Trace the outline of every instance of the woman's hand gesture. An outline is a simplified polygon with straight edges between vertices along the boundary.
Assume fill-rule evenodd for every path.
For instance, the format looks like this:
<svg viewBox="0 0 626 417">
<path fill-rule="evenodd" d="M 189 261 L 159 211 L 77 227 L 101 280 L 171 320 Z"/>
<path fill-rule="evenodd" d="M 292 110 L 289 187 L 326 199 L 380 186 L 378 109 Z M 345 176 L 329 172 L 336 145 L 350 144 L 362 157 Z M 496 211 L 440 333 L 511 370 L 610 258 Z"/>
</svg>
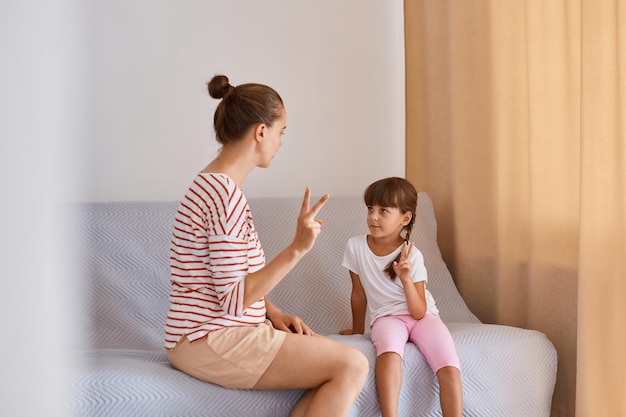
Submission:
<svg viewBox="0 0 626 417">
<path fill-rule="evenodd" d="M 404 283 L 412 283 L 411 275 L 412 269 L 412 264 L 410 260 L 411 254 L 414 246 L 413 242 L 405 242 L 402 247 L 399 261 L 393 263 L 393 268 L 396 274 L 400 279 Z"/>
<path fill-rule="evenodd" d="M 329 195 L 325 194 L 312 208 L 309 208 L 310 200 L 310 188 L 306 187 L 304 198 L 298 218 L 296 232 L 292 244 L 295 250 L 303 254 L 308 252 L 313 246 L 315 241 L 321 232 L 321 228 L 323 224 L 323 220 L 316 220 L 315 217 L 324 205 L 329 200 Z"/>
</svg>

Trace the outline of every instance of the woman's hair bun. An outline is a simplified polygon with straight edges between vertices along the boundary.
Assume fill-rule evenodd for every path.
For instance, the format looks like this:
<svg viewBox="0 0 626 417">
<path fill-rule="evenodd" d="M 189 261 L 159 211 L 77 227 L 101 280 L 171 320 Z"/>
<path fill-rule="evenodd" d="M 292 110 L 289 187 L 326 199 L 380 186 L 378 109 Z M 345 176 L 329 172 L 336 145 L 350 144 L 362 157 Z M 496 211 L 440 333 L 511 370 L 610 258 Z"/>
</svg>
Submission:
<svg viewBox="0 0 626 417">
<path fill-rule="evenodd" d="M 217 99 L 220 99 L 236 88 L 230 84 L 228 78 L 224 75 L 215 75 L 208 84 L 208 91 L 210 96 Z"/>
</svg>

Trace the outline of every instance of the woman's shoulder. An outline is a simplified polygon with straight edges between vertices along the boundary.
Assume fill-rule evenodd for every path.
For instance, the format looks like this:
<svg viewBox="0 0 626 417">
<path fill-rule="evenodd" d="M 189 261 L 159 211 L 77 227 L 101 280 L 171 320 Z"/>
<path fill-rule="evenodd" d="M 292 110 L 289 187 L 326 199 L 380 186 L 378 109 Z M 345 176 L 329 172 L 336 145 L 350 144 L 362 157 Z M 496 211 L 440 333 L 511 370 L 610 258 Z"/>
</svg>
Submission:
<svg viewBox="0 0 626 417">
<path fill-rule="evenodd" d="M 234 181 L 228 175 L 219 173 L 213 173 L 199 172 L 196 176 L 190 188 L 192 192 L 215 199 L 225 205 L 228 205 L 233 199 L 233 197 L 239 195 L 243 198 L 243 194 Z"/>
<path fill-rule="evenodd" d="M 180 205 L 199 208 L 206 212 L 211 212 L 215 215 L 221 213 L 229 213 L 234 207 L 247 207 L 247 201 L 239 188 L 231 178 L 224 174 L 199 172 L 194 178 L 186 193 Z"/>
<path fill-rule="evenodd" d="M 232 194 L 232 192 L 238 188 L 236 184 L 227 174 L 210 172 L 204 172 L 200 171 L 196 176 L 194 183 L 205 184 L 209 185 L 214 188 L 216 192 L 220 193 L 225 192 L 228 194 Z"/>
</svg>

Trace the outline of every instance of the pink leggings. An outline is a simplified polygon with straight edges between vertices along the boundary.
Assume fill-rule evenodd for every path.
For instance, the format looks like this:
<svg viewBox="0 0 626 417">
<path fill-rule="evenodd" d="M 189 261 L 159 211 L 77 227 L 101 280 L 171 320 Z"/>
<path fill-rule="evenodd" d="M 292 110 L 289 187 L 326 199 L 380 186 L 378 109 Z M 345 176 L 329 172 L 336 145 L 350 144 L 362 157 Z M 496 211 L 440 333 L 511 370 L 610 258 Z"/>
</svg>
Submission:
<svg viewBox="0 0 626 417">
<path fill-rule="evenodd" d="M 384 316 L 375 320 L 371 327 L 371 339 L 376 349 L 377 356 L 387 352 L 394 352 L 403 357 L 405 346 L 408 340 L 416 345 L 430 366 L 434 373 L 446 366 L 453 366 L 460 370 L 460 364 L 450 332 L 438 315 L 432 314 L 427 314 L 420 320 L 415 320 L 411 315 Z"/>
</svg>

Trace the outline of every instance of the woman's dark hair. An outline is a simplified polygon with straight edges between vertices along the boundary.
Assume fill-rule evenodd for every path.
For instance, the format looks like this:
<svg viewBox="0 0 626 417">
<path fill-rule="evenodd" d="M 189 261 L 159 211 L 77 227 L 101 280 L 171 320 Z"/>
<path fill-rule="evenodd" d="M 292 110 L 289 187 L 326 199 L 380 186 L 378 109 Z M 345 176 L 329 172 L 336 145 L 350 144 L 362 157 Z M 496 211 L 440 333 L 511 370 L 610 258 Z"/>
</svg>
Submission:
<svg viewBox="0 0 626 417">
<path fill-rule="evenodd" d="M 398 208 L 402 213 L 411 212 L 411 218 L 408 224 L 404 228 L 405 233 L 404 240 L 409 242 L 416 215 L 416 211 L 418 195 L 416 190 L 412 184 L 405 179 L 397 177 L 389 177 L 377 181 L 368 186 L 364 193 L 364 201 L 366 206 L 370 207 L 376 205 L 383 207 L 389 207 Z M 395 278 L 396 274 L 393 268 L 393 263 L 398 262 L 400 258 L 400 253 L 392 262 L 388 264 L 384 271 L 391 279 Z"/>
<path fill-rule="evenodd" d="M 218 104 L 214 114 L 214 127 L 217 141 L 223 145 L 227 145 L 241 139 L 250 128 L 259 123 L 263 123 L 269 126 L 283 114 L 284 104 L 279 94 L 271 87 L 261 84 L 251 83 L 239 85 L 235 87 L 230 84 L 228 78 L 223 75 L 216 75 L 207 84 L 210 97 L 223 100 Z"/>
</svg>

